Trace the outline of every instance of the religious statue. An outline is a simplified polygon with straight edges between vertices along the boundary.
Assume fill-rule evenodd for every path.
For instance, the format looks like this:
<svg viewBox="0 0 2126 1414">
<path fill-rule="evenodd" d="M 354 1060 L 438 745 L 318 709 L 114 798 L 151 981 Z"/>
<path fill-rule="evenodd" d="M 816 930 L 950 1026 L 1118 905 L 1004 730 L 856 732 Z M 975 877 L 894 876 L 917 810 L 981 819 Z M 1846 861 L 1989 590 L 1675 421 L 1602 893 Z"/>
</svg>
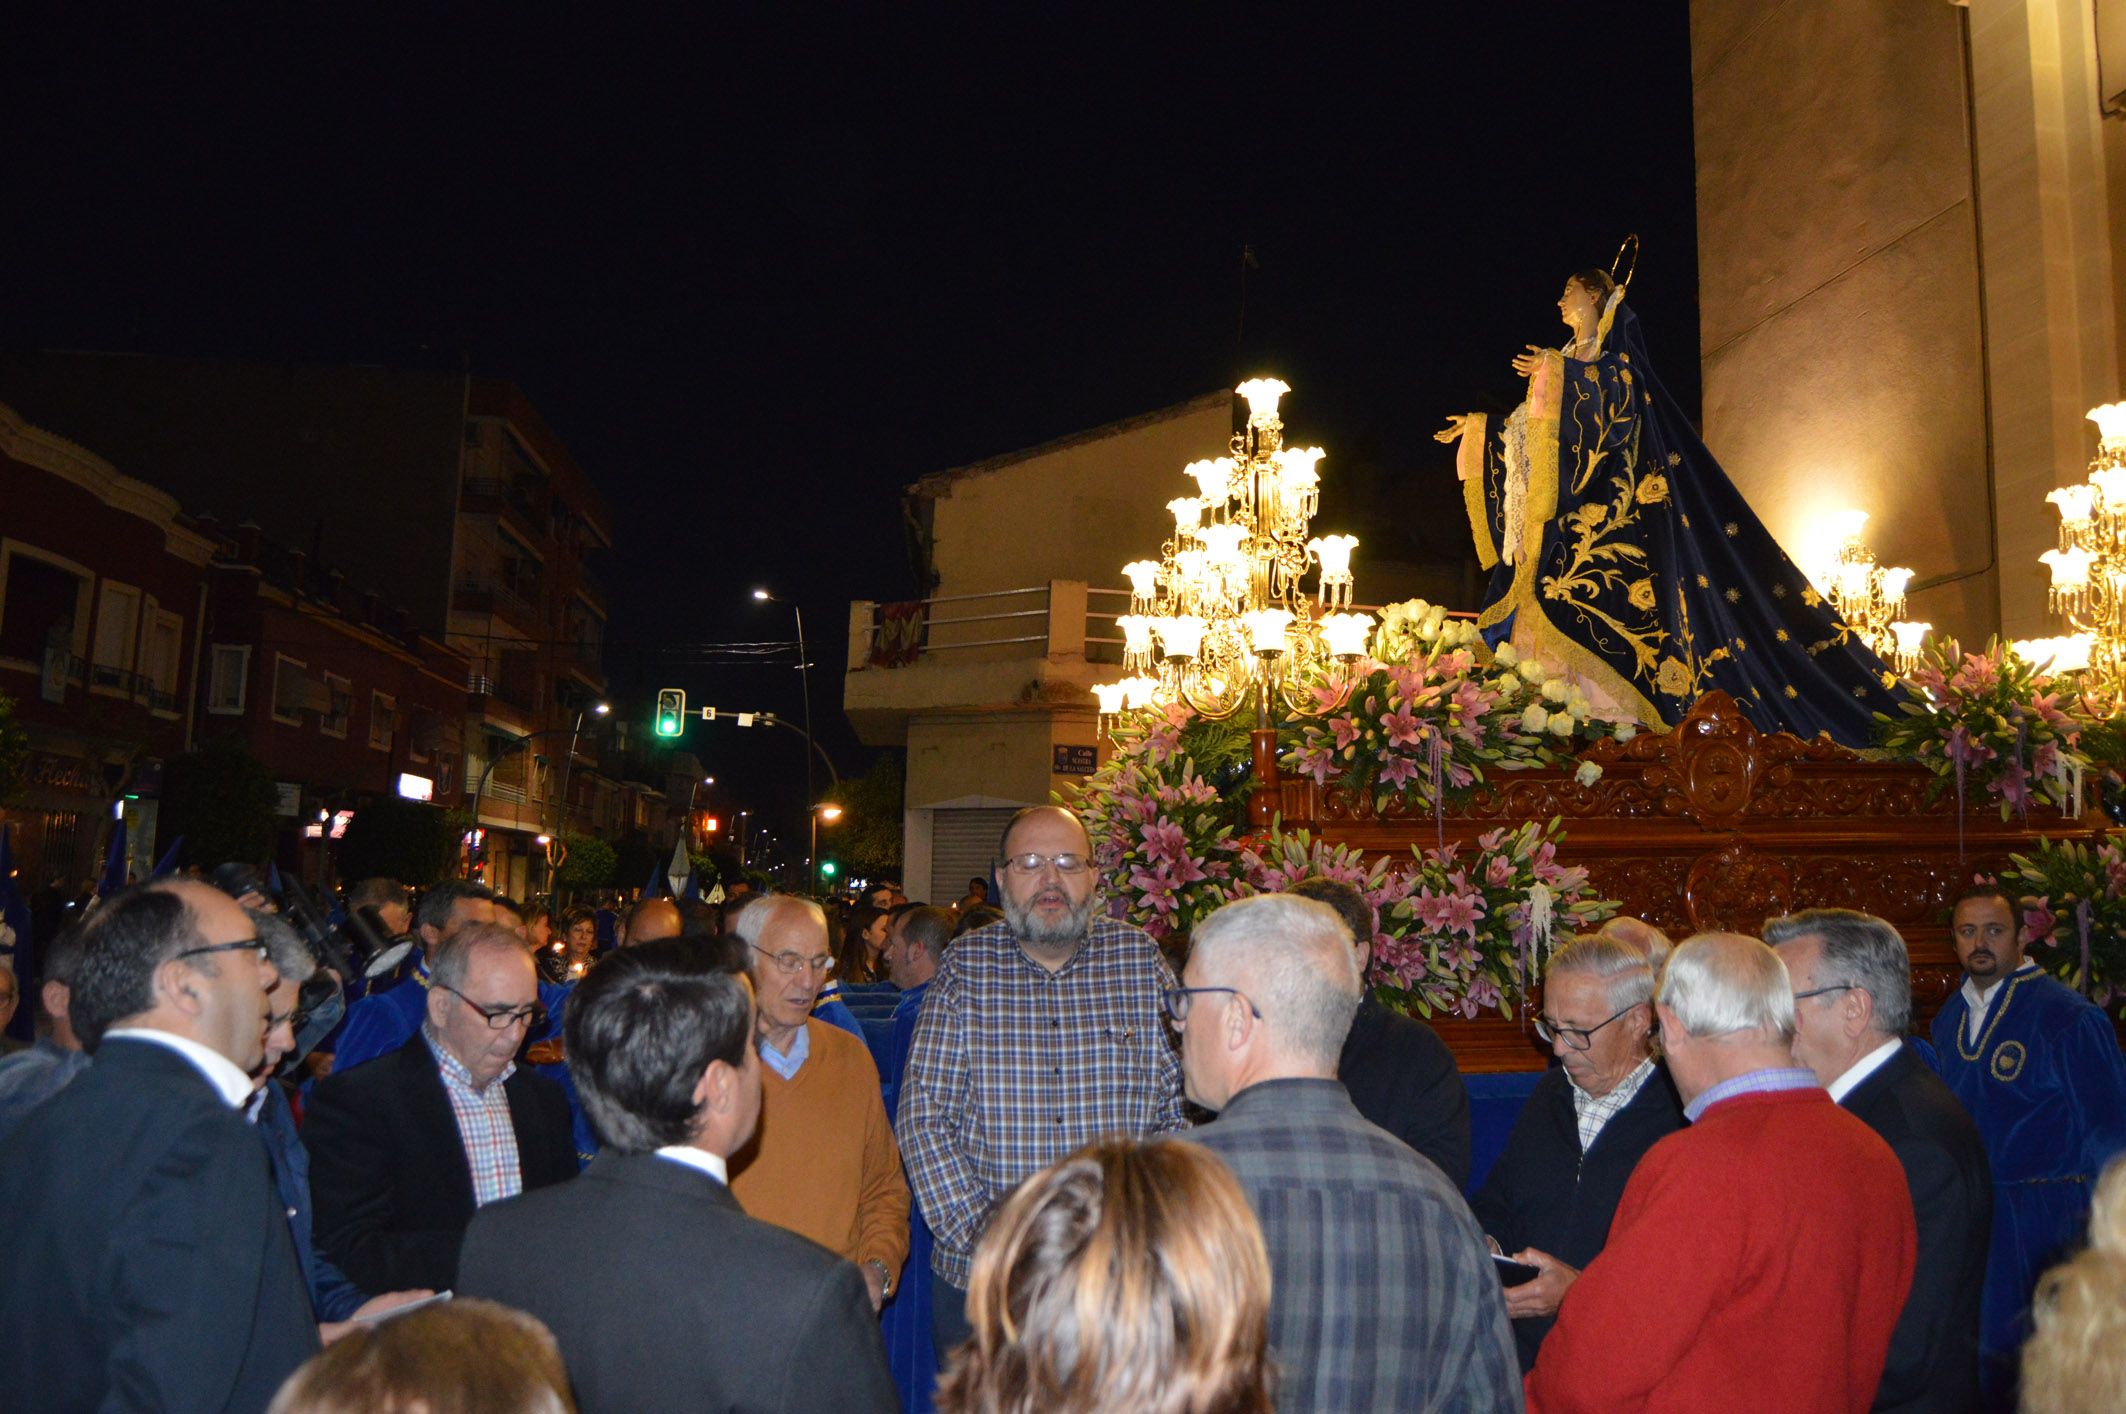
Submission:
<svg viewBox="0 0 2126 1414">
<path fill-rule="evenodd" d="M 1452 418 L 1436 440 L 1458 444 L 1457 466 L 1479 559 L 1493 573 L 1478 623 L 1489 643 L 1508 642 L 1577 680 L 1600 714 L 1649 726 L 1673 725 L 1707 689 L 1728 691 L 1758 727 L 1866 745 L 1874 710 L 1890 710 L 1901 694 L 1896 677 L 1845 624 L 1754 515 L 1655 375 L 1632 308 L 1612 266 L 1571 275 L 1557 306 L 1573 337 L 1556 350 L 1530 345 L 1511 365 L 1527 381 L 1524 401 L 1501 421 L 1477 412 Z M 1636 237 L 1625 244 L 1636 265 Z"/>
</svg>

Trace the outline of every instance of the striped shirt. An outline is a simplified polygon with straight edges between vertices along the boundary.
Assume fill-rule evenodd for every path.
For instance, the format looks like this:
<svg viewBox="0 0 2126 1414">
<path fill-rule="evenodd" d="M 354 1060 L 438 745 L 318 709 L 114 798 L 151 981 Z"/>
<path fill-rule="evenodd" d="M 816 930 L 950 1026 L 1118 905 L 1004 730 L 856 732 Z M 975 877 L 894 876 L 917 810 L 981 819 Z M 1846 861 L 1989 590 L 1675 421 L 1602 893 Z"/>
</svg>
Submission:
<svg viewBox="0 0 2126 1414">
<path fill-rule="evenodd" d="M 1745 1094 L 1778 1092 L 1823 1087 L 1814 1072 L 1806 1068 L 1766 1068 L 1748 1072 L 1717 1083 L 1698 1094 L 1685 1108 L 1685 1118 L 1695 1124 L 1710 1107 L 1724 1100 Z"/>
<path fill-rule="evenodd" d="M 437 1061 L 441 1078 L 452 1107 L 468 1161 L 476 1207 L 522 1192 L 522 1176 L 515 1133 L 505 1083 L 515 1069 L 514 1062 L 483 1089 L 475 1089 L 468 1070 L 424 1026 L 422 1035 Z"/>
<path fill-rule="evenodd" d="M 1589 1095 L 1566 1075 L 1574 1107 L 1582 1155 L 1590 1150 L 1602 1129 L 1611 1118 L 1629 1104 L 1653 1073 L 1654 1063 L 1650 1056 L 1607 1093 L 1601 1096 Z"/>
<path fill-rule="evenodd" d="M 1180 1065 L 1158 1000 L 1173 974 L 1151 937 L 1129 924 L 1096 917 L 1085 941 L 1065 966 L 1052 973 L 1024 953 L 1007 923 L 990 924 L 952 942 L 928 990 L 916 1028 L 900 1097 L 899 1134 L 908 1175 L 935 1236 L 932 1270 L 955 1286 L 965 1287 L 974 1249 L 995 1204 L 1026 1177 L 1093 1139 L 1111 1135 L 1139 1136 L 1184 1128 Z"/>
</svg>

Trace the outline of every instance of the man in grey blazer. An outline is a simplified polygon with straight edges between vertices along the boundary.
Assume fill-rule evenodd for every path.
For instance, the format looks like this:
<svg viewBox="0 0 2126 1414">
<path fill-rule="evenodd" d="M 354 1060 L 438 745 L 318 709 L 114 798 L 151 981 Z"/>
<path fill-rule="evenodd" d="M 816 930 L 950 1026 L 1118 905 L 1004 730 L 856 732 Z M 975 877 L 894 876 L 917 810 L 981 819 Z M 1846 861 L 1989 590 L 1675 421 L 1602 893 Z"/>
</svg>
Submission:
<svg viewBox="0 0 2126 1414">
<path fill-rule="evenodd" d="M 565 1027 L 570 1071 L 603 1150 L 578 1180 L 481 1208 L 466 1234 L 456 1290 L 521 1308 L 542 1320 L 557 1337 L 582 1412 L 718 1409 L 883 1414 L 899 1410 L 876 1318 L 858 1268 L 808 1240 L 745 1215 L 727 1188 L 726 1158 L 752 1136 L 760 1111 L 760 1078 L 750 984 L 682 941 L 660 941 L 609 953 L 572 994 Z"/>
</svg>

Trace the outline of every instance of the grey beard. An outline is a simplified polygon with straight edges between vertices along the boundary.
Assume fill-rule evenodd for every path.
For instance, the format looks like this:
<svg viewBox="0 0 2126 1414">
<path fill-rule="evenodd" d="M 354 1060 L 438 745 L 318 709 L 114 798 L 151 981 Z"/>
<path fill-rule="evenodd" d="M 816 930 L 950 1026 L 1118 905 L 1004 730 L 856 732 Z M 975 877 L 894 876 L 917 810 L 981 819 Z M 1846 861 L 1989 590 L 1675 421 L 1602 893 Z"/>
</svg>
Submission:
<svg viewBox="0 0 2126 1414">
<path fill-rule="evenodd" d="M 1097 891 L 1087 897 L 1083 904 L 1070 910 L 1062 921 L 1053 925 L 1040 924 L 1026 908 L 1006 895 L 1002 907 L 1008 923 L 1019 941 L 1041 947 L 1056 947 L 1079 942 L 1087 936 L 1090 920 L 1098 899 Z"/>
</svg>

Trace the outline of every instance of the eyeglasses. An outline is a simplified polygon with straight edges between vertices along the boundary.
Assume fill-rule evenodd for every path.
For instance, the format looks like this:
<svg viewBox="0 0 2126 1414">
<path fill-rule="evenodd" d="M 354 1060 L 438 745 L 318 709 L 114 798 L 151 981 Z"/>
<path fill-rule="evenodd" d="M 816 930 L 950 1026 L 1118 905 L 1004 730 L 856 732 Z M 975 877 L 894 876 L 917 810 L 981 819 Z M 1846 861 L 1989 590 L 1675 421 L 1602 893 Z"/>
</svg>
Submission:
<svg viewBox="0 0 2126 1414">
<path fill-rule="evenodd" d="M 248 939 L 201 946 L 182 950 L 174 955 L 173 960 L 179 960 L 201 955 L 239 951 L 252 951 L 261 964 L 269 960 L 269 951 L 265 944 L 255 936 Z"/>
<path fill-rule="evenodd" d="M 491 1030 L 502 1031 L 520 1023 L 535 1028 L 545 1023 L 547 1012 L 543 1005 L 537 1003 L 516 1007 L 487 1005 L 477 1002 L 456 989 L 436 982 L 436 987 L 457 997 L 470 1009 L 482 1017 Z"/>
<path fill-rule="evenodd" d="M 1161 1006 L 1168 1018 L 1177 1026 L 1185 1022 L 1190 1008 L 1192 995 L 1201 994 L 1227 994 L 1238 997 L 1248 1005 L 1250 1012 L 1256 1020 L 1262 1019 L 1262 1013 L 1254 1003 L 1236 988 L 1226 987 L 1177 987 L 1161 990 Z"/>
<path fill-rule="evenodd" d="M 1836 984 L 1793 994 L 1793 999 L 1797 1002 L 1811 998 L 1837 992 L 1855 990 L 1858 984 Z"/>
<path fill-rule="evenodd" d="M 1039 874 L 1045 866 L 1053 866 L 1058 874 L 1068 877 L 1085 872 L 1089 867 L 1089 861 L 1084 855 L 1068 852 L 1045 856 L 1036 852 L 1025 852 L 1008 857 L 1004 862 L 1009 871 L 1017 875 L 1030 877 Z"/>
<path fill-rule="evenodd" d="M 1535 1023 L 1536 1034 L 1547 1044 L 1551 1044 L 1562 1038 L 1569 1049 L 1581 1052 L 1589 1051 L 1593 1034 L 1644 1003 L 1635 1003 L 1616 1012 L 1594 1027 L 1580 1028 L 1561 1025 L 1545 1017 L 1538 1017 Z"/>
<path fill-rule="evenodd" d="M 807 970 L 816 970 L 823 976 L 831 973 L 835 966 L 835 960 L 830 954 L 810 958 L 788 951 L 772 954 L 756 945 L 750 945 L 753 950 L 770 959 L 784 976 L 796 976 Z"/>
</svg>

